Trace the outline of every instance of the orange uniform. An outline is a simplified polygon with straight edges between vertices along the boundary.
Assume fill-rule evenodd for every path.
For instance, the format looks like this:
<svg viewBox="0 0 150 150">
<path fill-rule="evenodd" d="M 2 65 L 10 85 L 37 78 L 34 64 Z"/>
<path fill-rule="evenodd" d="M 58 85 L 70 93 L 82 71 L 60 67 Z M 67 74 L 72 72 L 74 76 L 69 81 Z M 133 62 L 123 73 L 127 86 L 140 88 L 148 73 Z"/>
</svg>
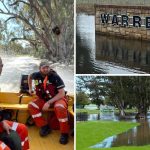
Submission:
<svg viewBox="0 0 150 150">
<path fill-rule="evenodd" d="M 10 126 L 12 129 L 12 130 L 17 132 L 21 140 L 21 142 L 22 150 L 28 150 L 29 148 L 28 133 L 27 129 L 25 125 L 20 123 L 8 121 L 6 121 Z M 0 142 L 0 150 L 10 150 L 10 149 L 6 144 L 1 141 Z M 3 126 L 2 128 L 2 124 L 0 124 L 0 133 L 4 131 Z"/>
<path fill-rule="evenodd" d="M 42 109 L 45 103 L 53 97 L 58 93 L 58 89 L 64 88 L 65 87 L 63 82 L 61 78 L 54 72 L 51 72 L 48 76 L 44 77 L 42 75 L 40 72 L 36 72 L 31 75 L 32 79 L 34 80 L 35 84 L 36 95 L 39 97 L 33 101 L 29 103 L 29 111 L 37 126 L 40 127 L 44 126 L 48 124 L 48 121 L 43 118 L 42 115 Z M 67 133 L 69 132 L 68 115 L 68 106 L 66 98 L 65 97 L 61 99 L 56 101 L 53 105 L 56 116 L 59 122 L 60 129 L 61 133 Z"/>
<path fill-rule="evenodd" d="M 0 141 L 0 150 L 11 150 L 4 142 Z"/>
</svg>

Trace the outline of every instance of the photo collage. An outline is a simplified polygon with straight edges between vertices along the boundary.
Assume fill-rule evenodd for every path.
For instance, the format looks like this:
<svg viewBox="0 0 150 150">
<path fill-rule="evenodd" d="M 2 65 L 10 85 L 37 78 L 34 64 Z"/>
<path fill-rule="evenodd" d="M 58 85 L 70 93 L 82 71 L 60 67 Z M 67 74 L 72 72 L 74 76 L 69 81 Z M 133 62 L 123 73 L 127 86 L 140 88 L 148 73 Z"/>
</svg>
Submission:
<svg viewBox="0 0 150 150">
<path fill-rule="evenodd" d="M 150 150 L 150 0 L 46 0 L 0 0 L 0 150 Z"/>
</svg>

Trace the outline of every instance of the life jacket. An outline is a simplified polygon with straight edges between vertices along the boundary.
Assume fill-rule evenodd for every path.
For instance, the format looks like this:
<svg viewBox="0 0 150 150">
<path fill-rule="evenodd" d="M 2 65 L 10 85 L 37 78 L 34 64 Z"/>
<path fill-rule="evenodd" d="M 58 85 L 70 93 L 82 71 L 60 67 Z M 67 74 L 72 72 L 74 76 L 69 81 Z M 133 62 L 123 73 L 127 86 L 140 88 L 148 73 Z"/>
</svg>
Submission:
<svg viewBox="0 0 150 150">
<path fill-rule="evenodd" d="M 44 99 L 46 101 L 47 101 L 53 97 L 58 93 L 56 86 L 52 83 L 50 83 L 48 79 L 46 82 L 46 85 L 44 85 L 44 80 L 42 83 L 42 80 L 37 80 L 34 82 L 39 82 L 35 84 L 35 88 L 36 94 L 39 98 Z"/>
</svg>

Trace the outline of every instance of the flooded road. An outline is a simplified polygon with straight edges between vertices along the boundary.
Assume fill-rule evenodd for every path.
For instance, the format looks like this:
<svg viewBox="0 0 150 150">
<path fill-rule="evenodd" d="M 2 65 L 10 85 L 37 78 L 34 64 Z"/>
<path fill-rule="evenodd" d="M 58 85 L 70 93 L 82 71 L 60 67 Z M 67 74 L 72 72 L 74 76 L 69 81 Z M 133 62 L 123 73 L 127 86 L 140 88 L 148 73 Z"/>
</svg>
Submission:
<svg viewBox="0 0 150 150">
<path fill-rule="evenodd" d="M 4 65 L 2 73 L 0 77 L 0 87 L 1 91 L 14 92 L 19 92 L 20 86 L 21 75 L 31 74 L 32 73 L 36 71 L 38 71 L 38 66 L 41 60 L 33 57 L 27 56 L 9 56 L 5 55 L 3 56 L 1 55 L 2 60 Z M 65 90 L 69 91 L 67 92 L 69 93 L 73 93 L 74 89 L 73 87 L 74 85 L 74 79 L 73 72 L 74 74 L 73 66 L 67 66 L 60 64 L 55 64 L 54 63 L 53 68 L 61 77 L 64 81 L 66 86 Z"/>
<path fill-rule="evenodd" d="M 126 119 L 120 119 L 118 115 L 111 113 L 106 113 L 106 115 L 94 114 L 81 113 L 77 113 L 76 118 L 77 116 L 77 121 L 89 121 L 102 120 L 121 121 L 121 120 L 124 121 L 136 122 L 140 123 L 140 125 L 129 130 L 120 134 L 109 137 L 98 143 L 90 147 L 91 148 L 108 148 L 112 147 L 129 146 L 141 146 L 150 144 L 150 114 L 148 114 L 148 116 L 146 120 L 145 119 L 137 120 L 135 118 L 135 113 L 131 114 L 133 113 L 127 115 Z"/>
<path fill-rule="evenodd" d="M 77 54 L 76 61 L 76 72 L 79 74 L 92 74 L 96 73 L 97 74 L 101 73 L 114 74 L 125 74 L 150 73 L 150 43 L 143 41 L 132 40 L 122 39 L 115 37 L 109 37 L 104 35 L 96 34 L 95 36 L 95 20 L 94 16 L 90 16 L 83 14 L 78 14 L 77 17 L 77 32 L 76 39 L 77 45 L 76 56 Z"/>
</svg>

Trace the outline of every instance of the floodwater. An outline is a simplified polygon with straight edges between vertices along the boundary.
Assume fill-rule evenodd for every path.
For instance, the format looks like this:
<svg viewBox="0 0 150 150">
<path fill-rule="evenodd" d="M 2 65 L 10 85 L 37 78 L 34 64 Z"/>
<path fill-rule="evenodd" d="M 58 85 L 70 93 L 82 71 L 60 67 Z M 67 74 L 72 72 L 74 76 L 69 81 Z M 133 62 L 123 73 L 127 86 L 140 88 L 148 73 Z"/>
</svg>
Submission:
<svg viewBox="0 0 150 150">
<path fill-rule="evenodd" d="M 4 66 L 3 69 L 2 73 L 0 77 L 0 87 L 1 91 L 10 92 L 19 92 L 20 86 L 21 75 L 31 74 L 32 73 L 36 71 L 38 71 L 38 66 L 41 60 L 33 57 L 27 56 L 16 56 L 0 55 L 3 61 Z M 74 79 L 73 72 L 74 74 L 73 66 L 67 66 L 57 63 L 58 64 L 53 64 L 53 69 L 60 75 L 64 82 L 66 86 L 65 90 L 69 92 L 67 93 L 73 93 L 74 89 Z"/>
<path fill-rule="evenodd" d="M 118 114 L 116 114 L 113 112 L 106 112 L 102 114 L 103 113 L 93 114 L 88 114 L 87 112 L 83 112 L 81 113 L 76 113 L 76 120 L 79 121 L 92 121 L 101 120 L 110 121 L 108 120 L 115 121 L 124 120 L 128 121 L 132 121 L 136 122 L 136 121 L 135 117 L 136 113 L 126 114 L 126 118 L 124 119 L 120 118 Z M 150 119 L 150 113 L 148 116 L 148 119 Z"/>
<path fill-rule="evenodd" d="M 150 143 L 150 114 L 148 114 L 148 116 L 146 120 L 145 119 L 137 120 L 135 118 L 135 112 L 133 115 L 132 113 L 127 115 L 126 119 L 123 119 L 123 121 L 138 122 L 140 123 L 140 125 L 129 130 L 120 134 L 109 137 L 98 143 L 90 147 L 93 148 L 108 148 L 112 147 L 129 146 L 138 146 L 149 145 Z M 101 120 L 106 120 L 119 121 L 121 120 L 118 115 L 114 114 L 111 112 L 110 114 L 108 113 L 102 115 L 98 114 L 97 114 L 77 113 L 76 118 L 77 116 L 77 121 L 84 121 Z"/>
<path fill-rule="evenodd" d="M 104 35 L 96 34 L 95 36 L 95 17 L 91 15 L 79 14 L 77 14 L 77 30 L 76 41 L 77 45 L 76 56 L 76 73 L 79 74 L 133 74 L 141 74 L 150 73 L 150 43 L 148 42 L 135 40 L 131 40 L 123 39 L 116 37 L 112 37 Z"/>
</svg>

